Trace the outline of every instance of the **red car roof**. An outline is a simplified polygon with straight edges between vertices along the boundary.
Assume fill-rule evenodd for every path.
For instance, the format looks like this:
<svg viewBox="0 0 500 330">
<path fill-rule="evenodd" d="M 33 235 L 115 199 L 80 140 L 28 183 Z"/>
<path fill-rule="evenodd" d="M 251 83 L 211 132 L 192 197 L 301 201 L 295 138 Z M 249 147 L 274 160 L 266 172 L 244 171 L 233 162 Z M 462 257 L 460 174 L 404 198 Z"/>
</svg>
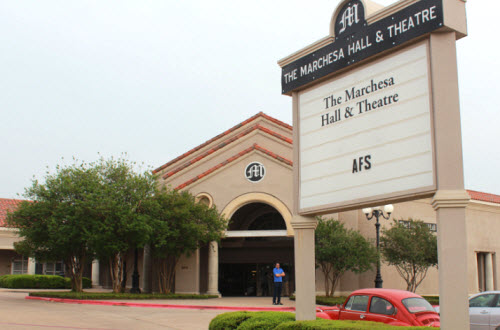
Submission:
<svg viewBox="0 0 500 330">
<path fill-rule="evenodd" d="M 353 291 L 352 294 L 358 294 L 374 295 L 374 294 L 383 296 L 387 296 L 391 297 L 395 299 L 402 299 L 411 297 L 418 298 L 423 298 L 419 295 L 408 291 L 393 289 L 383 289 L 371 288 L 367 288 L 365 289 L 361 289 Z"/>
</svg>

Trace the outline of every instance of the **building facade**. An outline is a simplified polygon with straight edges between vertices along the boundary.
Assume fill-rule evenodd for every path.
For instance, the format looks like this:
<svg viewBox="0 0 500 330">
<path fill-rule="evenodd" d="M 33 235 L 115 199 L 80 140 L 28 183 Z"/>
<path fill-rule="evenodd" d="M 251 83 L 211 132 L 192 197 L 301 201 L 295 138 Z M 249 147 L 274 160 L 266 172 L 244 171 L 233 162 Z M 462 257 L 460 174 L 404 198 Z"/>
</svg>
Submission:
<svg viewBox="0 0 500 330">
<path fill-rule="evenodd" d="M 279 261 L 287 274 L 284 287 L 285 296 L 295 291 L 294 268 L 294 231 L 291 225 L 293 205 L 292 152 L 293 154 L 292 126 L 261 113 L 250 118 L 154 170 L 161 185 L 178 190 L 187 190 L 195 196 L 199 202 L 216 207 L 229 221 L 224 240 L 219 244 L 212 242 L 189 256 L 182 257 L 177 266 L 175 282 L 176 293 L 199 293 L 220 294 L 224 296 L 271 296 L 273 263 Z M 468 190 L 471 199 L 466 209 L 467 225 L 468 254 L 463 258 L 468 261 L 469 294 L 492 289 L 498 289 L 500 278 L 497 269 L 500 242 L 497 238 L 500 231 L 500 196 Z M 38 264 L 33 260 L 17 255 L 13 249 L 13 244 L 18 238 L 15 229 L 0 227 L 0 274 L 29 273 L 49 273 L 61 268 L 56 264 Z M 436 214 L 429 199 L 394 204 L 394 211 L 389 221 L 382 220 L 382 227 L 389 227 L 393 219 L 404 220 L 410 218 L 423 220 L 439 235 L 439 227 L 436 223 Z M 349 228 L 359 230 L 363 236 L 375 242 L 375 227 L 373 221 L 368 221 L 360 209 L 324 216 L 344 223 Z M 374 286 L 375 270 L 360 274 L 347 273 L 343 276 L 336 290 L 336 294 L 347 294 L 352 290 Z M 155 269 L 149 261 L 149 252 L 139 253 L 139 267 L 142 287 L 156 289 Z M 94 261 L 87 272 L 94 285 L 111 286 L 107 263 Z M 384 288 L 406 289 L 406 285 L 394 267 L 383 264 L 381 269 Z M 432 267 L 417 291 L 421 294 L 438 294 L 438 270 Z M 318 268 L 316 274 L 316 292 L 324 295 L 324 276 Z M 0 199 L 0 210 L 14 209 L 16 201 L 4 200 Z M 131 277 L 133 260 L 127 261 L 127 276 Z M 5 211 L 0 216 L 5 217 Z"/>
</svg>

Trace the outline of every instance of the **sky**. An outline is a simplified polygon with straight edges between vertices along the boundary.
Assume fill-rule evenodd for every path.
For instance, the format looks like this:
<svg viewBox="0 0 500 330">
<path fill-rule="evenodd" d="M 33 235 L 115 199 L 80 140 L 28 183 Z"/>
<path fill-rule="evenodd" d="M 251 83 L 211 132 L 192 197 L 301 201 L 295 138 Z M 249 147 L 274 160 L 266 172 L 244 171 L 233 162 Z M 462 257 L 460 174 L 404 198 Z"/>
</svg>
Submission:
<svg viewBox="0 0 500 330">
<path fill-rule="evenodd" d="M 278 60 L 328 35 L 330 19 L 338 3 L 334 0 L 301 1 L 297 0 L 250 1 L 212 0 L 117 1 L 105 0 L 72 1 L 0 0 L 0 134 L 3 150 L 0 165 L 0 198 L 20 198 L 34 177 L 40 180 L 58 164 L 70 164 L 73 158 L 93 162 L 102 155 L 106 158 L 126 153 L 129 160 L 144 163 L 147 168 L 156 168 L 261 111 L 287 123 L 292 124 L 291 97 L 281 95 L 281 71 Z M 498 55 L 500 48 L 493 30 L 500 3 L 492 0 L 466 2 L 469 36 L 457 41 L 465 188 L 500 195 L 500 168 L 498 96 L 500 92 Z M 396 1 L 378 0 L 379 4 L 388 5 Z"/>
</svg>

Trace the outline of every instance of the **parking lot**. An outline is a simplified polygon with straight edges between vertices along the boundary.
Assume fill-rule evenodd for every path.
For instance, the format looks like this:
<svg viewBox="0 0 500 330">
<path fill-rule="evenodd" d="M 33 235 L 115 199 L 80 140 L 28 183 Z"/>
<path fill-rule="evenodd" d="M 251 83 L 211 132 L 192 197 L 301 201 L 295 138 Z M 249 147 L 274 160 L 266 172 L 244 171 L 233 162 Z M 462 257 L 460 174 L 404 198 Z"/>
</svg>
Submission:
<svg viewBox="0 0 500 330">
<path fill-rule="evenodd" d="M 93 329 L 97 330 L 154 329 L 207 329 L 211 319 L 217 315 L 226 312 L 223 310 L 170 309 L 160 308 L 148 308 L 117 306 L 103 306 L 49 302 L 25 299 L 27 293 L 6 291 L 0 291 L 0 329 Z"/>
</svg>

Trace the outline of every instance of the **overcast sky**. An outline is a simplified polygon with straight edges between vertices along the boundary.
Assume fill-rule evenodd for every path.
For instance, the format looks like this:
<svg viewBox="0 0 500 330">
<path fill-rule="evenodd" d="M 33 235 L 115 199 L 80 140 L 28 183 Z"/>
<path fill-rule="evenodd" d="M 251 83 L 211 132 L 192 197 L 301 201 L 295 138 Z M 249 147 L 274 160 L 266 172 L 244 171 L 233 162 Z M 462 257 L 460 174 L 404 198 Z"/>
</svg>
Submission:
<svg viewBox="0 0 500 330">
<path fill-rule="evenodd" d="M 75 157 L 87 161 L 96 160 L 99 152 L 106 157 L 128 153 L 129 158 L 155 168 L 209 139 L 260 111 L 291 124 L 291 98 L 280 95 L 280 69 L 276 61 L 328 35 L 331 15 L 339 2 L 334 0 L 300 1 L 296 0 L 212 1 L 179 0 L 151 1 L 82 1 L 50 1 L 0 0 L 0 134 L 3 150 L 0 165 L 0 198 L 19 198 L 34 176 L 43 179 L 47 166 L 51 169 Z M 467 1 L 469 36 L 457 42 L 464 160 L 466 188 L 500 195 L 499 107 L 497 103 L 500 92 L 499 44 L 493 30 L 498 20 L 499 2 L 494 0 Z M 381 0 L 381 4 L 388 5 L 395 1 Z"/>
</svg>

